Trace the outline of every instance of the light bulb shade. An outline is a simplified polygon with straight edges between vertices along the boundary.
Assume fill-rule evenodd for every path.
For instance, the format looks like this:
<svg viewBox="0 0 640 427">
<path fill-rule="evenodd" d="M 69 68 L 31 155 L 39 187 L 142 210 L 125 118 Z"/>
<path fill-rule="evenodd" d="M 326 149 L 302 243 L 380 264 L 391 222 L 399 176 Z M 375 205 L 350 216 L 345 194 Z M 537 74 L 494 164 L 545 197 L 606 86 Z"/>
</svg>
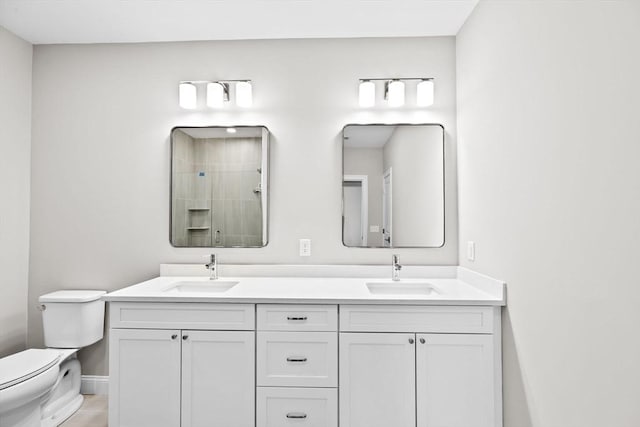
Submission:
<svg viewBox="0 0 640 427">
<path fill-rule="evenodd" d="M 214 82 L 207 84 L 207 105 L 212 108 L 219 108 L 223 107 L 224 102 L 224 98 L 225 88 L 221 83 Z"/>
<path fill-rule="evenodd" d="M 252 87 L 251 82 L 247 81 L 236 82 L 236 104 L 241 107 L 252 107 Z"/>
<path fill-rule="evenodd" d="M 188 109 L 195 109 L 197 105 L 197 91 L 196 86 L 190 83 L 180 83 L 179 88 L 179 104 L 181 108 Z"/>
<path fill-rule="evenodd" d="M 425 107 L 433 105 L 434 101 L 434 80 L 424 80 L 419 82 L 417 86 L 417 105 Z"/>
<path fill-rule="evenodd" d="M 362 107 L 373 107 L 375 104 L 375 83 L 371 81 L 361 81 L 359 87 L 359 105 Z"/>
<path fill-rule="evenodd" d="M 400 81 L 390 81 L 387 85 L 387 100 L 390 107 L 396 107 L 403 106 L 405 102 L 405 86 L 404 82 Z"/>
</svg>

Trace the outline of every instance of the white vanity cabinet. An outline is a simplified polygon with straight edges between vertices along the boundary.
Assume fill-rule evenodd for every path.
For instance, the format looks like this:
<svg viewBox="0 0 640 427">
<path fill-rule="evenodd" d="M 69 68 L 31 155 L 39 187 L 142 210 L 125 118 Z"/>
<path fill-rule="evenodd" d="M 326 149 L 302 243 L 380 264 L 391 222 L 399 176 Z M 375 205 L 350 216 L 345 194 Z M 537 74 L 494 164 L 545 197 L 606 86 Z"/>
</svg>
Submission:
<svg viewBox="0 0 640 427">
<path fill-rule="evenodd" d="M 501 307 L 486 305 L 412 305 L 403 303 L 325 304 L 266 303 L 251 299 L 249 304 L 230 302 L 138 302 L 114 301 L 110 303 L 110 350 L 109 427 L 502 427 L 501 330 Z"/>
<path fill-rule="evenodd" d="M 341 306 L 339 406 L 340 410 L 340 427 L 501 427 L 501 397 L 499 317 L 500 309 L 488 307 L 368 306 Z"/>
<path fill-rule="evenodd" d="M 253 305 L 213 304 L 171 304 L 169 309 L 161 304 L 112 303 L 110 308 L 112 328 L 110 332 L 110 362 L 109 427 L 207 427 L 211 426 L 244 427 L 255 425 L 255 344 L 254 317 L 255 309 Z M 177 329 L 157 329 L 153 327 L 165 327 L 168 321 Z M 231 330 L 210 330 L 220 324 Z M 126 328 L 113 328 L 114 324 Z M 187 324 L 192 329 L 183 329 Z M 174 319 L 176 311 L 180 317 Z"/>
</svg>

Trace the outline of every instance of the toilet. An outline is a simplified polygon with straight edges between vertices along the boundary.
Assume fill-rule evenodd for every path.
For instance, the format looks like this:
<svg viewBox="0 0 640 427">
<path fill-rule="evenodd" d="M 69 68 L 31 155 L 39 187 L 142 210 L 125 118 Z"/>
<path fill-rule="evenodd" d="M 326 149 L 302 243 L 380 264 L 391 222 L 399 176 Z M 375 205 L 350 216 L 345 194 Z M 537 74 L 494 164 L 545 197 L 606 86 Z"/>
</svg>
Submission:
<svg viewBox="0 0 640 427">
<path fill-rule="evenodd" d="M 65 290 L 42 295 L 39 299 L 43 320 L 45 343 L 46 349 L 29 349 L 0 359 L 0 427 L 54 427 L 59 425 L 69 417 L 82 405 L 83 397 L 80 393 L 81 375 L 80 363 L 77 358 L 77 351 L 102 339 L 104 324 L 104 302 L 100 298 L 107 292 L 101 291 L 75 290 Z"/>
</svg>

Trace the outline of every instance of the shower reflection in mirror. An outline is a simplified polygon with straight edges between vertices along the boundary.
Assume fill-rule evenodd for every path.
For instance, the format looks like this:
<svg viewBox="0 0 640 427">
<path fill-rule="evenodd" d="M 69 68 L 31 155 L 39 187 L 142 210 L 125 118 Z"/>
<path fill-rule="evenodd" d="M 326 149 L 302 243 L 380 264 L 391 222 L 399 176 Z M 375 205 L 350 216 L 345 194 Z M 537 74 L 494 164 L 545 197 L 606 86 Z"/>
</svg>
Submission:
<svg viewBox="0 0 640 427">
<path fill-rule="evenodd" d="M 415 125 L 407 124 L 346 125 L 343 131 L 343 213 L 342 217 L 343 233 L 343 245 L 350 247 L 441 247 L 444 243 L 444 130 L 441 125 L 433 124 Z"/>
<path fill-rule="evenodd" d="M 216 127 L 176 127 L 171 131 L 172 161 L 171 188 L 171 214 L 170 237 L 171 245 L 178 247 L 264 247 L 267 243 L 268 159 L 268 149 L 269 131 L 263 126 Z"/>
</svg>

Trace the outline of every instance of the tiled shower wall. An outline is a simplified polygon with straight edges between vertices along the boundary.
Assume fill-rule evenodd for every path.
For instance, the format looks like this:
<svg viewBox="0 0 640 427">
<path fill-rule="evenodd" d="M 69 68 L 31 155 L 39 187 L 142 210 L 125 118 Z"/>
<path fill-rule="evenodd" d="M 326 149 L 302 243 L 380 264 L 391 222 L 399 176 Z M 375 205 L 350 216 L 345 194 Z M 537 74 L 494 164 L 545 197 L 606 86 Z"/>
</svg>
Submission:
<svg viewBox="0 0 640 427">
<path fill-rule="evenodd" d="M 261 138 L 223 138 L 195 139 L 177 130 L 174 136 L 174 163 L 175 179 L 174 183 L 173 242 L 175 246 L 262 246 L 262 219 L 260 190 L 261 174 Z"/>
<path fill-rule="evenodd" d="M 173 167 L 172 196 L 172 243 L 176 246 L 190 246 L 188 226 L 188 215 L 187 206 L 191 205 L 191 200 L 194 170 L 193 147 L 194 143 L 194 139 L 180 130 L 173 131 L 173 151 L 172 155 Z"/>
</svg>

